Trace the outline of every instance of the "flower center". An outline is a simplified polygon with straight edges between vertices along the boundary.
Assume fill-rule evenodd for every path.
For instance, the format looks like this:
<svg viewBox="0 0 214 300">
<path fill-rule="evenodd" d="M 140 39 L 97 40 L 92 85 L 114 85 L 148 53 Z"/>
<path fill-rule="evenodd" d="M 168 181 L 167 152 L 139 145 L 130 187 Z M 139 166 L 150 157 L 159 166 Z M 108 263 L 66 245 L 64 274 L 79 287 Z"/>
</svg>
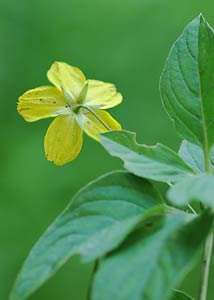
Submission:
<svg viewBox="0 0 214 300">
<path fill-rule="evenodd" d="M 61 89 L 63 93 L 66 100 L 67 104 L 64 108 L 58 111 L 57 114 L 67 115 L 68 114 L 73 114 L 71 113 L 77 114 L 79 113 L 81 108 L 85 108 L 83 104 L 85 100 L 87 94 L 88 88 L 88 82 L 86 82 L 76 100 L 73 95 L 72 95 L 65 89 L 61 86 Z"/>
</svg>

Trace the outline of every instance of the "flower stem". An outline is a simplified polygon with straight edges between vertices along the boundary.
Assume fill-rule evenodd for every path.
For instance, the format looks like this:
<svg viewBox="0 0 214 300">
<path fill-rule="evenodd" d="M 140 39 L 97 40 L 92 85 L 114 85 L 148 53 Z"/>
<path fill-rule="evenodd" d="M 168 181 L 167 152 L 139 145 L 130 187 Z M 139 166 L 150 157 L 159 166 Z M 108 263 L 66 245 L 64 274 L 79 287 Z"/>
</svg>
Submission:
<svg viewBox="0 0 214 300">
<path fill-rule="evenodd" d="M 94 110 L 87 106 L 83 105 L 79 105 L 79 107 L 85 108 L 87 110 L 92 113 L 95 118 L 109 131 L 110 131 L 112 130 L 100 117 Z"/>
</svg>

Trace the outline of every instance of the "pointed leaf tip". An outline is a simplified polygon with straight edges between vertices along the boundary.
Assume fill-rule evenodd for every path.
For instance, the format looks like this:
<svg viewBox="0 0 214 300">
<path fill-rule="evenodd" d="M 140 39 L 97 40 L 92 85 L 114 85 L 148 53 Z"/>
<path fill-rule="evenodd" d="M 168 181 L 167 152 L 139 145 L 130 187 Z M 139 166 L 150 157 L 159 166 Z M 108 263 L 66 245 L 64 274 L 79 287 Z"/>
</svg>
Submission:
<svg viewBox="0 0 214 300">
<path fill-rule="evenodd" d="M 204 148 L 209 149 L 214 143 L 214 103 L 212 100 L 214 96 L 214 79 L 213 75 L 214 63 L 214 37 L 213 30 L 205 20 L 201 13 L 195 19 L 188 24 L 181 35 L 176 41 L 171 50 L 168 57 L 161 77 L 160 88 L 163 104 L 169 116 L 173 121 L 178 132 L 185 139 L 196 144 L 201 144 Z"/>
</svg>

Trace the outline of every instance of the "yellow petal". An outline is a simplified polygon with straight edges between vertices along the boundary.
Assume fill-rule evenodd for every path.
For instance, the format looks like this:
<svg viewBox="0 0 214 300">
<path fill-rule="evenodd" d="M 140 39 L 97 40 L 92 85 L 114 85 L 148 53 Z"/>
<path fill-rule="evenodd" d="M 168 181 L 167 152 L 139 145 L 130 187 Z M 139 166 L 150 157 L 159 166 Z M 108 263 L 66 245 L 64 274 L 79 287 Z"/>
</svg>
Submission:
<svg viewBox="0 0 214 300">
<path fill-rule="evenodd" d="M 113 84 L 95 80 L 88 80 L 88 89 L 86 97 L 84 103 L 91 106 L 92 107 L 102 109 L 110 108 L 115 106 L 121 103 L 122 101 L 122 97 L 120 93 L 117 93 L 116 87 Z"/>
<path fill-rule="evenodd" d="M 51 67 L 47 74 L 48 78 L 55 86 L 63 91 L 65 91 L 65 94 L 71 95 L 69 96 L 72 98 L 74 103 L 77 99 L 86 81 L 86 79 L 84 75 L 81 70 L 76 67 L 74 67 L 62 62 L 54 62 Z"/>
<path fill-rule="evenodd" d="M 82 123 L 83 129 L 89 136 L 98 141 L 100 140 L 99 135 L 101 133 L 107 132 L 109 130 L 90 112 L 86 112 L 88 113 L 83 113 L 81 117 L 82 117 Z M 121 126 L 108 112 L 100 110 L 94 110 L 95 112 L 111 130 L 121 130 Z"/>
<path fill-rule="evenodd" d="M 50 125 L 48 129 L 46 134 L 44 143 L 46 156 L 49 161 L 53 161 L 57 165 L 62 165 L 71 161 L 75 159 L 79 153 L 82 147 L 82 129 L 80 128 L 73 115 L 69 115 L 65 116 L 58 116 Z"/>
<path fill-rule="evenodd" d="M 40 119 L 56 116 L 56 112 L 64 108 L 67 104 L 63 95 L 62 92 L 55 87 L 51 87 L 45 86 L 47 87 L 40 87 L 27 91 L 23 95 L 19 97 L 19 100 L 17 109 L 18 111 L 26 121 L 31 122 L 36 121 Z"/>
</svg>

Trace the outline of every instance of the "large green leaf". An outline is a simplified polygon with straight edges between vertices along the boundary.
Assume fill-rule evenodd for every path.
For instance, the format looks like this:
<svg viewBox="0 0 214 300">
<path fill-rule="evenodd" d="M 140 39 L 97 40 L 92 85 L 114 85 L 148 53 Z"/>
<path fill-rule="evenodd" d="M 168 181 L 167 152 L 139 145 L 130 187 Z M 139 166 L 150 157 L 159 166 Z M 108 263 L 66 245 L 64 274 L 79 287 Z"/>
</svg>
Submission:
<svg viewBox="0 0 214 300">
<path fill-rule="evenodd" d="M 178 131 L 183 137 L 192 142 L 201 144 L 207 152 L 214 143 L 214 72 L 214 34 L 212 29 L 200 14 L 187 26 L 182 34 L 175 43 L 172 48 L 168 57 L 162 76 L 160 85 L 162 98 L 165 108 L 176 127 Z"/>
<path fill-rule="evenodd" d="M 194 170 L 190 167 L 179 157 L 177 153 L 166 147 L 158 143 L 156 146 L 149 146 L 137 144 L 135 138 L 135 134 L 131 132 L 125 131 L 112 131 L 101 135 L 101 142 L 105 149 L 113 156 L 118 157 L 124 161 L 124 167 L 132 173 L 139 176 L 150 179 L 165 182 L 174 182 L 181 179 L 185 176 L 189 174 L 194 174 Z"/>
<path fill-rule="evenodd" d="M 118 246 L 139 221 L 151 215 L 163 213 L 165 209 L 157 200 L 158 197 L 152 185 L 148 182 L 126 172 L 120 171 L 108 174 L 91 183 L 79 192 L 73 199 L 71 203 L 68 207 L 56 220 L 39 240 L 30 253 L 18 277 L 11 295 L 11 300 L 24 300 L 47 280 L 51 276 L 73 255 L 80 254 L 84 261 L 91 261 L 113 249 Z"/>
<path fill-rule="evenodd" d="M 169 189 L 168 193 L 168 197 L 170 201 L 176 205 L 181 207 L 194 200 L 199 201 L 202 203 L 206 206 L 214 208 L 214 176 L 207 174 L 201 174 L 199 175 L 191 176 L 182 180 L 175 184 Z"/>
<path fill-rule="evenodd" d="M 176 292 L 175 290 L 173 297 L 172 296 L 171 300 L 194 300 L 191 296 L 181 291 L 177 290 Z"/>
<path fill-rule="evenodd" d="M 212 227 L 213 216 L 206 213 L 198 217 L 191 217 L 190 219 L 183 213 L 176 213 L 178 214 L 163 217 L 159 219 L 150 227 L 143 227 L 132 233 L 120 247 L 105 259 L 101 263 L 100 267 L 95 277 L 92 295 L 92 300 L 107 300 L 111 299 L 118 300 L 158 300 L 162 299 L 166 300 L 170 298 L 174 288 L 176 287 L 192 268 L 196 262 L 202 245 L 205 239 Z"/>
</svg>

